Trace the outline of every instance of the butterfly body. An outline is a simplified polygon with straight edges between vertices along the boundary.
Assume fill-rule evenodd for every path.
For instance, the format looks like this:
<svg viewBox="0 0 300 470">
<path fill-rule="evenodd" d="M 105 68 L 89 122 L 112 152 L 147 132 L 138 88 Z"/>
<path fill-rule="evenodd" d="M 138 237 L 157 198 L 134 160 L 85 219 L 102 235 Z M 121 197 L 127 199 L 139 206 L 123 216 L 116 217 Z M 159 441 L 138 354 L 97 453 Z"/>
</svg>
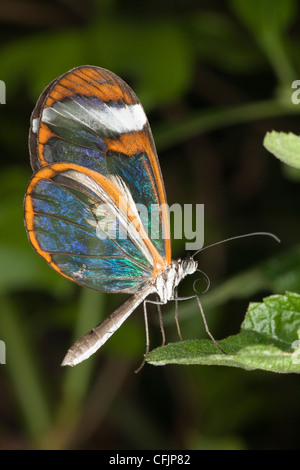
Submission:
<svg viewBox="0 0 300 470">
<path fill-rule="evenodd" d="M 147 117 L 139 100 L 127 84 L 112 72 L 93 66 L 82 66 L 72 70 L 53 81 L 42 93 L 32 114 L 29 141 L 31 163 L 34 173 L 28 185 L 25 197 L 25 224 L 30 242 L 39 255 L 58 273 L 77 284 L 104 292 L 133 294 L 131 298 L 102 323 L 74 345 L 63 364 L 75 365 L 88 357 L 105 342 L 132 312 L 150 294 L 157 294 L 161 304 L 174 299 L 177 286 L 184 277 L 197 271 L 197 263 L 190 257 L 175 261 L 171 260 L 171 246 L 168 210 L 163 181 L 154 143 Z"/>
<path fill-rule="evenodd" d="M 153 279 L 148 282 L 141 291 L 133 296 L 116 310 L 100 324 L 77 341 L 67 353 L 62 363 L 63 366 L 68 365 L 74 366 L 86 359 L 96 352 L 122 324 L 141 303 L 151 294 L 157 294 L 160 303 L 165 305 L 168 301 L 176 299 L 175 290 L 183 278 L 190 274 L 192 274 L 196 271 L 198 263 L 193 260 L 193 258 L 187 257 L 183 259 L 172 260 L 171 265 L 167 266 L 164 270 Z"/>
</svg>

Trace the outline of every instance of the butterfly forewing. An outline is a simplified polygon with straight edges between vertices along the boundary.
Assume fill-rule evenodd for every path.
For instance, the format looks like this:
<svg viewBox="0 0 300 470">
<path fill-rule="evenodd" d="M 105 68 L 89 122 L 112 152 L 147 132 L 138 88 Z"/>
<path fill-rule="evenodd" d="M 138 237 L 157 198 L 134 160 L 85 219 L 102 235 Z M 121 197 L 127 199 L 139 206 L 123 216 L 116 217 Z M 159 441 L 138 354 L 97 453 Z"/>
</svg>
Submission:
<svg viewBox="0 0 300 470">
<path fill-rule="evenodd" d="M 41 96 L 33 113 L 31 122 L 30 139 L 31 163 L 34 171 L 54 163 L 76 164 L 110 179 L 130 202 L 139 212 L 141 224 L 152 243 L 153 247 L 168 265 L 171 258 L 169 225 L 163 181 L 149 124 L 140 102 L 127 84 L 113 73 L 101 68 L 85 66 L 74 69 L 50 84 Z M 127 252 L 126 242 L 122 243 L 123 250 Z M 61 198 L 62 206 L 65 198 Z M 132 255 L 129 250 L 128 255 Z"/>
</svg>

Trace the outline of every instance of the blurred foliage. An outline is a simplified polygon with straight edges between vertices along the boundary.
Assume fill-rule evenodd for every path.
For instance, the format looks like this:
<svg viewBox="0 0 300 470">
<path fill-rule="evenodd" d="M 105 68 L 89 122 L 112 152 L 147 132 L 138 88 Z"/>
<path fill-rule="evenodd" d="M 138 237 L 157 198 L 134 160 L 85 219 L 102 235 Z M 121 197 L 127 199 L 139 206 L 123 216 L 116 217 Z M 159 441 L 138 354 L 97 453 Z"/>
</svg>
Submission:
<svg viewBox="0 0 300 470">
<path fill-rule="evenodd" d="M 251 372 L 231 368 L 170 366 L 158 368 L 147 365 L 138 375 L 132 374 L 144 352 L 144 327 L 140 308 L 96 356 L 73 369 L 60 369 L 59 364 L 72 340 L 99 322 L 123 301 L 123 296 L 109 296 L 79 288 L 56 274 L 30 248 L 22 222 L 22 203 L 30 173 L 27 143 L 30 115 L 40 93 L 49 82 L 69 69 L 82 64 L 94 64 L 110 69 L 126 80 L 138 95 L 148 113 L 157 145 L 169 203 L 205 203 L 205 244 L 234 235 L 260 230 L 273 231 L 283 240 L 280 249 L 267 239 L 248 239 L 217 247 L 199 255 L 201 267 L 211 277 L 211 291 L 202 298 L 210 328 L 217 338 L 237 333 L 249 301 L 261 301 L 264 296 L 289 290 L 299 292 L 299 185 L 263 147 L 264 134 L 272 130 L 299 133 L 299 107 L 291 103 L 292 81 L 300 78 L 299 2 L 289 0 L 173 1 L 172 8 L 168 2 L 122 2 L 118 0 L 2 1 L 0 15 L 1 26 L 0 77 L 6 84 L 6 105 L 0 105 L 1 132 L 0 215 L 0 339 L 6 342 L 6 365 L 0 365 L 0 448 L 195 449 L 279 449 L 298 448 L 299 398 L 300 384 L 296 375 L 280 376 L 261 371 Z M 183 336 L 188 339 L 206 336 L 194 302 L 180 303 L 180 314 Z M 176 340 L 174 321 L 168 321 L 172 305 L 165 308 L 168 341 Z M 173 258 L 184 255 L 184 240 L 173 240 Z M 159 345 L 159 326 L 154 320 L 151 329 L 151 345 Z M 188 280 L 182 284 L 180 295 L 189 295 L 192 288 Z"/>
</svg>

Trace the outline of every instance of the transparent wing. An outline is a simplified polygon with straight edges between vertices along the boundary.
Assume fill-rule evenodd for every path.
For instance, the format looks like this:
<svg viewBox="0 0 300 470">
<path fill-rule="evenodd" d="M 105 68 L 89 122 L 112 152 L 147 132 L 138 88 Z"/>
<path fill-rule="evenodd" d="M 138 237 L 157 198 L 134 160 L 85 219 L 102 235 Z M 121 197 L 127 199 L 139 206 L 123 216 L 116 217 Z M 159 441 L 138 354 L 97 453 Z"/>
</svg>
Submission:
<svg viewBox="0 0 300 470">
<path fill-rule="evenodd" d="M 158 253 L 169 263 L 171 259 L 169 224 L 164 186 L 153 139 L 148 121 L 139 100 L 127 84 L 113 73 L 98 67 L 85 66 L 74 69 L 54 81 L 44 90 L 31 117 L 30 141 L 31 163 L 35 171 L 50 164 L 57 163 L 66 163 L 77 164 L 107 177 L 116 176 L 129 191 L 135 204 L 141 206 L 140 219 Z"/>
<path fill-rule="evenodd" d="M 30 241 L 38 253 L 59 273 L 81 285 L 108 292 L 136 292 L 148 283 L 158 265 L 162 266 L 164 262 L 144 230 L 138 214 L 123 196 L 118 187 L 109 179 L 93 171 L 77 165 L 65 164 L 54 164 L 40 169 L 32 178 L 28 186 L 25 198 L 25 221 Z"/>
</svg>

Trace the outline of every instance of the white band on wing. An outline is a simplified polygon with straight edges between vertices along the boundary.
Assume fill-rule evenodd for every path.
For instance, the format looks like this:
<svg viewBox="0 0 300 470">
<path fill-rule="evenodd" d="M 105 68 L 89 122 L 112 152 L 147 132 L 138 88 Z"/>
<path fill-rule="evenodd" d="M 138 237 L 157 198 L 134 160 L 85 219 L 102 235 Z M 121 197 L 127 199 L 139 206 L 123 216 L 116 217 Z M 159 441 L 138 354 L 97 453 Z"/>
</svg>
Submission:
<svg viewBox="0 0 300 470">
<path fill-rule="evenodd" d="M 101 131 L 101 133 L 109 132 L 113 132 L 118 134 L 135 131 L 141 131 L 146 123 L 147 118 L 143 109 L 140 104 L 127 105 L 125 102 L 117 105 L 102 102 L 101 105 L 96 107 L 86 102 L 84 107 L 80 102 L 74 100 L 70 101 L 59 101 L 50 107 L 44 109 L 42 113 L 42 122 L 55 126 L 62 122 L 62 119 L 76 121 L 86 126 L 96 132 Z"/>
</svg>

